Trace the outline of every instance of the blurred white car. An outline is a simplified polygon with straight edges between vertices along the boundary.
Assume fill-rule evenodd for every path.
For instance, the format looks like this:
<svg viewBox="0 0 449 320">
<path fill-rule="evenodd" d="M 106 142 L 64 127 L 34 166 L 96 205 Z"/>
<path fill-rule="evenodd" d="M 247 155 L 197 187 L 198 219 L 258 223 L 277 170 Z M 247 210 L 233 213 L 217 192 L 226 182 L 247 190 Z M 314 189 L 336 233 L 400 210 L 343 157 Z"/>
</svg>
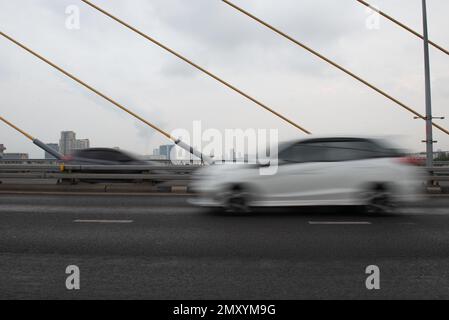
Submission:
<svg viewBox="0 0 449 320">
<path fill-rule="evenodd" d="M 315 138 L 287 143 L 280 146 L 278 156 L 270 161 L 269 167 L 251 164 L 234 164 L 214 165 L 198 170 L 195 175 L 191 187 L 198 195 L 190 201 L 199 206 L 224 208 L 227 212 L 240 213 L 249 212 L 252 207 L 311 206 L 365 206 L 369 212 L 389 212 L 402 202 L 416 201 L 423 186 L 423 172 L 415 164 L 412 159 L 406 157 L 395 149 L 387 146 L 381 140 L 362 138 L 333 138 Z M 266 169 L 264 174 L 260 169 Z"/>
</svg>

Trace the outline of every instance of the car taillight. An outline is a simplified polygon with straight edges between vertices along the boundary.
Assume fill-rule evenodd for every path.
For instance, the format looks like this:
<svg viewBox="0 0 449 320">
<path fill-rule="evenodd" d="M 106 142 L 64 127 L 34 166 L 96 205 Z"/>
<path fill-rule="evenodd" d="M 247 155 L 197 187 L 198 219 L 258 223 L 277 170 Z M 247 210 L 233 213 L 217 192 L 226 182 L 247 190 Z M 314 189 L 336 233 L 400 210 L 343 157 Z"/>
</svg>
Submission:
<svg viewBox="0 0 449 320">
<path fill-rule="evenodd" d="M 401 164 L 408 165 L 420 166 L 424 165 L 424 160 L 419 158 L 407 157 L 400 157 L 402 158 L 398 158 L 398 160 Z"/>
</svg>

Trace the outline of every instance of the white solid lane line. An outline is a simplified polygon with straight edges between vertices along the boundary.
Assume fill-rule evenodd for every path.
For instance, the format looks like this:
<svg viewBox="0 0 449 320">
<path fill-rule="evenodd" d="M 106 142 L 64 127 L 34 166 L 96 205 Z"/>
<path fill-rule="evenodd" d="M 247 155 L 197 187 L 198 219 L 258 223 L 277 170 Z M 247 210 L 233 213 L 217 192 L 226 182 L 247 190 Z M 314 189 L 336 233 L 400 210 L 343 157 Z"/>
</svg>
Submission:
<svg viewBox="0 0 449 320">
<path fill-rule="evenodd" d="M 78 219 L 73 221 L 75 223 L 100 223 L 109 224 L 107 223 L 114 224 L 127 224 L 135 222 L 132 220 L 84 220 Z"/>
<path fill-rule="evenodd" d="M 350 221 L 309 221 L 309 224 L 312 225 L 370 225 L 373 223 L 369 222 L 363 221 L 358 222 Z"/>
</svg>

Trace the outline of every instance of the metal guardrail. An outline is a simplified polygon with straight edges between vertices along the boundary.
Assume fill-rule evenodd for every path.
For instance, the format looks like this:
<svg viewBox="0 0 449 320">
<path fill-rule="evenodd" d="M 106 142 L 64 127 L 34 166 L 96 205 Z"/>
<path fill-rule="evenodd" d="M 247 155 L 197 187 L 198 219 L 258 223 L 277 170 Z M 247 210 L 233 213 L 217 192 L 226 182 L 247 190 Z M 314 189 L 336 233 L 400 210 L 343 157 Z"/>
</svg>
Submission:
<svg viewBox="0 0 449 320">
<path fill-rule="evenodd" d="M 61 161 L 54 159 L 0 159 L 0 165 L 9 165 L 13 164 L 22 165 L 56 165 Z M 175 166 L 190 165 L 201 165 L 201 161 L 197 160 L 167 160 L 155 159 L 153 160 L 144 160 L 152 163 L 156 163 L 159 165 Z"/>
<path fill-rule="evenodd" d="M 139 181 L 167 182 L 174 181 L 189 181 L 193 172 L 201 167 L 200 165 L 162 165 L 158 166 L 138 165 L 111 165 L 107 166 L 103 165 L 56 165 L 36 164 L 32 165 L 12 164 L 0 164 L 0 179 L 44 179 L 67 180 L 77 181 L 82 180 L 127 180 L 128 182 Z M 440 181 L 449 181 L 449 166 L 439 167 L 428 168 L 429 175 L 426 180 L 437 182 Z"/>
<path fill-rule="evenodd" d="M 54 179 L 61 180 L 59 179 L 78 180 L 137 180 L 141 181 L 146 180 L 156 181 L 183 180 L 190 180 L 190 175 L 171 174 L 120 174 L 84 173 L 0 173 L 0 179 Z"/>
<path fill-rule="evenodd" d="M 159 171 L 182 172 L 191 172 L 201 167 L 198 165 L 156 165 L 158 166 L 152 165 L 67 165 L 63 164 L 57 165 L 38 165 L 4 164 L 0 164 L 0 173 L 7 171 L 28 172 L 88 172 L 124 172 L 131 171 L 148 172 Z"/>
<path fill-rule="evenodd" d="M 449 166 L 449 161 L 434 161 L 434 166 L 440 167 L 443 166 Z"/>
<path fill-rule="evenodd" d="M 28 180 L 58 180 L 58 182 L 70 181 L 72 183 L 83 181 L 94 180 L 99 182 L 103 181 L 107 182 L 114 181 L 141 182 L 168 183 L 174 185 L 186 185 L 191 179 L 191 174 L 202 166 L 194 165 L 169 166 L 165 165 L 158 166 L 138 165 L 112 165 L 108 166 L 100 165 L 31 165 L 9 164 L 0 164 L 0 180 L 5 179 Z"/>
<path fill-rule="evenodd" d="M 429 173 L 427 180 L 433 182 L 442 182 L 449 181 L 449 166 L 442 166 L 444 167 L 440 167 L 426 168 Z"/>
<path fill-rule="evenodd" d="M 58 160 L 54 159 L 53 160 L 49 159 L 0 159 L 0 165 L 18 164 L 19 165 L 53 165 L 57 164 Z"/>
</svg>

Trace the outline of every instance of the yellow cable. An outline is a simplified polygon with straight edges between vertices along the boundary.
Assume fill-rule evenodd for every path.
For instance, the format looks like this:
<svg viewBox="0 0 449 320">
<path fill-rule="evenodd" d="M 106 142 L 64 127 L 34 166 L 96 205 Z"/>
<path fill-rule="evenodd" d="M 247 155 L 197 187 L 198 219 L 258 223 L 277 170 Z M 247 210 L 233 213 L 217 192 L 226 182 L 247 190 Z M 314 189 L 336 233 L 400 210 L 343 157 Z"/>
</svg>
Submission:
<svg viewBox="0 0 449 320">
<path fill-rule="evenodd" d="M 16 126 L 1 116 L 0 115 L 0 120 L 2 121 L 6 124 L 11 127 L 25 136 L 29 139 L 33 141 L 35 140 L 35 138 L 26 132 Z"/>
<path fill-rule="evenodd" d="M 260 101 L 249 95 L 227 82 L 222 79 L 216 75 L 183 56 L 165 45 L 132 26 L 101 8 L 86 0 L 80 0 L 83 2 L 129 29 L 143 37 L 156 45 L 172 54 L 182 60 L 199 70 L 236 92 L 268 111 L 300 130 L 309 135 L 311 132 L 298 124 L 289 119 Z"/>
<path fill-rule="evenodd" d="M 423 40 L 424 40 L 424 36 L 420 34 L 406 25 L 402 23 L 396 19 L 382 11 L 377 8 L 376 8 L 367 2 L 363 0 L 356 0 L 356 1 L 378 13 L 389 20 L 406 30 Z M 448 55 L 449 55 L 449 51 L 434 42 L 429 40 L 429 44 L 430 44 L 444 53 Z"/>
<path fill-rule="evenodd" d="M 173 141 L 177 141 L 177 139 L 173 138 L 170 134 L 136 114 L 111 98 L 102 93 L 94 88 L 73 75 L 63 69 L 42 56 L 32 50 L 9 36 L 4 33 L 0 31 L 0 35 L 1 35 L 38 58 L 59 71 L 80 84 L 98 95 L 134 117 L 156 130 L 165 136 Z M 21 132 L 25 134 L 22 130 Z"/>
<path fill-rule="evenodd" d="M 426 117 L 418 112 L 382 90 L 363 79 L 335 62 L 326 57 L 309 47 L 278 29 L 257 17 L 241 8 L 231 2 L 227 0 L 221 0 L 225 3 L 249 17 L 270 29 L 276 33 L 296 44 L 316 56 L 337 68 L 362 83 L 379 93 L 408 111 L 412 113 L 419 118 L 426 120 Z M 436 123 L 432 123 L 434 127 L 449 135 L 449 131 Z"/>
</svg>

